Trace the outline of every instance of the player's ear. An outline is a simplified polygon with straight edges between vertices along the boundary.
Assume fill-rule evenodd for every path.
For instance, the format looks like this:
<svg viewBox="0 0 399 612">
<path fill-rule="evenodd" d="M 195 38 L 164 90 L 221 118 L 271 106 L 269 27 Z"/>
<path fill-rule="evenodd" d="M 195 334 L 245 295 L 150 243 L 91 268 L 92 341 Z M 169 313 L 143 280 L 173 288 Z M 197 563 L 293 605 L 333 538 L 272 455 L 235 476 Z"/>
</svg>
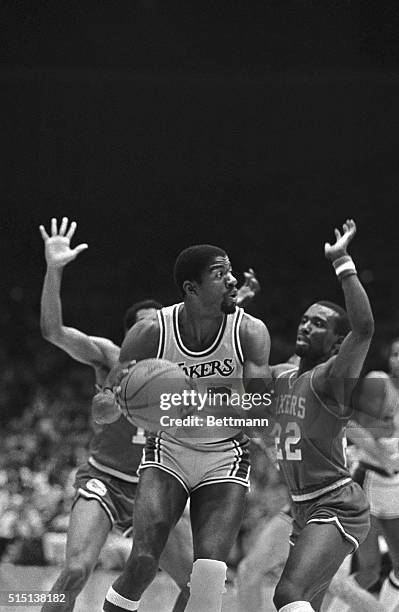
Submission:
<svg viewBox="0 0 399 612">
<path fill-rule="evenodd" d="M 183 286 L 184 293 L 187 295 L 194 295 L 197 293 L 195 284 L 193 282 L 189 281 L 184 281 Z"/>
</svg>

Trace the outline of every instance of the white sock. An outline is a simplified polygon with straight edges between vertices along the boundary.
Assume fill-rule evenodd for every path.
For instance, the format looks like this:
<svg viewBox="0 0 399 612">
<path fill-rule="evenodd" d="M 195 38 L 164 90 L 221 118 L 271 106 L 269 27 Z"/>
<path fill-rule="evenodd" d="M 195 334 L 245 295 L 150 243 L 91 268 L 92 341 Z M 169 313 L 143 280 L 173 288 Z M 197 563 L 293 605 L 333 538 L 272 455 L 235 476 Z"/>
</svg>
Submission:
<svg viewBox="0 0 399 612">
<path fill-rule="evenodd" d="M 227 567 L 225 563 L 217 560 L 205 559 L 198 559 L 194 562 L 190 580 L 190 596 L 184 612 L 221 612 L 222 606 L 222 596 L 225 591 L 224 587 Z"/>
<path fill-rule="evenodd" d="M 380 592 L 379 601 L 384 607 L 387 612 L 393 612 L 395 608 L 399 605 L 399 579 L 395 576 L 392 570 L 389 575 L 385 580 L 383 584 Z"/>
<path fill-rule="evenodd" d="M 134 601 L 126 598 L 121 595 L 114 590 L 112 586 L 108 589 L 103 606 L 103 612 L 118 612 L 121 610 L 125 610 L 129 612 L 137 612 L 140 601 Z"/>
<path fill-rule="evenodd" d="M 281 608 L 280 608 L 278 612 L 314 612 L 314 610 L 311 605 L 310 602 L 304 601 L 297 601 L 287 604 Z"/>
</svg>

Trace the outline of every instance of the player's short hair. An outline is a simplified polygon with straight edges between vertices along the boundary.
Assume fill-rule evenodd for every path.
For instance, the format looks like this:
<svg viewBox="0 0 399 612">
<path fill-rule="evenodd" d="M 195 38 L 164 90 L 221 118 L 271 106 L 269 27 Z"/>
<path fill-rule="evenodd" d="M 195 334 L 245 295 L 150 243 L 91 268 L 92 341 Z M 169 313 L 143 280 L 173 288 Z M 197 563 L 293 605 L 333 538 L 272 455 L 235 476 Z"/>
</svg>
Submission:
<svg viewBox="0 0 399 612">
<path fill-rule="evenodd" d="M 139 301 L 130 306 L 126 312 L 123 321 L 125 330 L 129 329 L 137 322 L 136 319 L 137 314 L 139 310 L 153 308 L 159 310 L 164 307 L 161 303 L 153 299 L 144 299 L 146 300 Z"/>
<path fill-rule="evenodd" d="M 218 256 L 227 257 L 227 253 L 222 248 L 207 244 L 201 244 L 192 246 L 185 249 L 178 255 L 174 267 L 174 280 L 180 291 L 184 294 L 183 285 L 185 281 L 192 281 L 201 282 L 203 273 L 206 269 L 212 259 Z"/>
<path fill-rule="evenodd" d="M 345 337 L 351 330 L 349 321 L 348 316 L 344 308 L 333 302 L 326 300 L 316 301 L 316 303 L 331 309 L 339 316 L 335 318 L 335 332 L 339 335 Z"/>
</svg>

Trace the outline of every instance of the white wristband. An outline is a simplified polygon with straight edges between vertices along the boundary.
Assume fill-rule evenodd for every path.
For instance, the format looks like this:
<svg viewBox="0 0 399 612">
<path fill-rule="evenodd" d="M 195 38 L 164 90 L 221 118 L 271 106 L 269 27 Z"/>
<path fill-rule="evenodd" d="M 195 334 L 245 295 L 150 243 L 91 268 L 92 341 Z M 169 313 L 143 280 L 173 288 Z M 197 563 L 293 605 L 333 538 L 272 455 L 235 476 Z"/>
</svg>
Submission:
<svg viewBox="0 0 399 612">
<path fill-rule="evenodd" d="M 338 278 L 340 278 L 343 273 L 346 272 L 350 272 L 355 274 L 357 273 L 355 265 L 353 261 L 354 260 L 351 260 L 341 264 L 336 268 L 335 267 L 335 272 Z"/>
</svg>

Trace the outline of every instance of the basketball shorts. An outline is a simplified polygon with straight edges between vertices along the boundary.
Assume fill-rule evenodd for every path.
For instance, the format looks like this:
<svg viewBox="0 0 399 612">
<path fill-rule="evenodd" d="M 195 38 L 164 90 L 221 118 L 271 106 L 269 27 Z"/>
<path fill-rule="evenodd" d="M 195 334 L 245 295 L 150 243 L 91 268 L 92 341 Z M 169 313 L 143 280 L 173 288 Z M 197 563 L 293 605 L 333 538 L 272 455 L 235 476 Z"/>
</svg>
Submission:
<svg viewBox="0 0 399 612">
<path fill-rule="evenodd" d="M 354 480 L 362 486 L 370 505 L 370 513 L 377 518 L 382 519 L 394 519 L 399 518 L 399 473 L 389 475 L 381 469 L 360 463 L 354 475 Z"/>
<path fill-rule="evenodd" d="M 331 523 L 341 532 L 342 536 L 352 544 L 354 551 L 364 541 L 370 528 L 369 505 L 362 489 L 357 483 L 352 481 L 317 498 L 304 502 L 293 502 L 292 506 L 293 522 L 293 528 L 290 543 L 294 545 L 305 525 L 312 523 Z"/>
<path fill-rule="evenodd" d="M 185 441 L 179 440 L 162 431 L 155 436 L 148 436 L 142 460 L 138 472 L 149 467 L 154 467 L 169 473 L 177 479 L 186 491 L 188 495 L 197 489 L 206 485 L 225 482 L 237 483 L 248 488 L 249 484 L 250 463 L 248 446 L 250 440 L 242 433 L 227 440 L 206 443 L 190 444 Z"/>
<path fill-rule="evenodd" d="M 97 469 L 88 463 L 84 463 L 79 468 L 76 474 L 74 485 L 76 492 L 73 504 L 80 498 L 97 500 L 109 518 L 112 527 L 116 527 L 126 537 L 130 535 L 132 528 L 132 521 L 134 501 L 137 485 L 136 483 L 130 483 L 105 473 Z"/>
</svg>

